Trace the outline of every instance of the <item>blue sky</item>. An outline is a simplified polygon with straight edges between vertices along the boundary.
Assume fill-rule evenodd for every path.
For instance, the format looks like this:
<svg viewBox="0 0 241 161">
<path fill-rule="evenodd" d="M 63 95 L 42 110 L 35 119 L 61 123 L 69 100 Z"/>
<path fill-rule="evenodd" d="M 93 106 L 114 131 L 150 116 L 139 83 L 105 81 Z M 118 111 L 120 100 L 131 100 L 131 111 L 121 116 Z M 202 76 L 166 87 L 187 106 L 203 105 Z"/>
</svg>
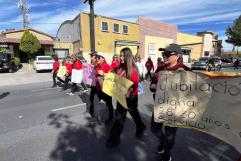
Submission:
<svg viewBox="0 0 241 161">
<path fill-rule="evenodd" d="M 233 22 L 241 13 L 241 0 L 177 0 L 173 1 L 169 0 L 95 0 L 95 13 L 100 15 L 136 22 L 138 16 L 144 16 L 165 22 L 178 25 L 179 32 L 182 32 L 196 35 L 195 34 L 200 31 L 213 31 L 218 33 L 220 39 L 226 40 L 225 31 L 228 26 L 232 26 Z M 58 28 L 63 21 L 72 19 L 81 11 L 89 11 L 89 7 L 88 4 L 82 4 L 83 0 L 59 0 L 55 1 L 49 0 L 25 0 L 30 6 L 29 14 L 30 24 L 29 26 L 55 36 Z M 13 28 L 17 29 L 22 28 L 21 19 L 21 11 L 17 6 L 18 0 L 0 0 L 0 31 L 9 28 Z M 232 48 L 231 45 L 227 44 L 223 41 L 224 50 L 228 50 Z"/>
</svg>

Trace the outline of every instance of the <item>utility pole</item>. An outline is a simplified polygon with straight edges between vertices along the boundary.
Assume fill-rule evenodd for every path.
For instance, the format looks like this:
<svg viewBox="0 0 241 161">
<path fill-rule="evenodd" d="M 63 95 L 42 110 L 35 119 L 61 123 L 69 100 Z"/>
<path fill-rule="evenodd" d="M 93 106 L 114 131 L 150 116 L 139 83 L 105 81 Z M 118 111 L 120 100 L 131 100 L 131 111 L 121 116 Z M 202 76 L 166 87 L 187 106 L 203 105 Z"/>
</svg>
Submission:
<svg viewBox="0 0 241 161">
<path fill-rule="evenodd" d="M 24 30 L 26 28 L 28 28 L 29 21 L 28 18 L 29 13 L 28 15 L 29 11 L 29 4 L 28 6 L 24 0 L 19 0 L 18 5 L 19 9 L 20 8 L 22 12 L 22 18 Z"/>
<path fill-rule="evenodd" d="M 96 0 L 84 0 L 84 3 L 88 2 L 90 6 L 90 19 L 89 17 L 90 23 L 89 21 L 90 25 L 90 39 L 91 43 L 90 41 L 91 47 L 91 52 L 94 52 L 95 50 L 95 35 L 94 20 L 94 1 Z"/>
</svg>

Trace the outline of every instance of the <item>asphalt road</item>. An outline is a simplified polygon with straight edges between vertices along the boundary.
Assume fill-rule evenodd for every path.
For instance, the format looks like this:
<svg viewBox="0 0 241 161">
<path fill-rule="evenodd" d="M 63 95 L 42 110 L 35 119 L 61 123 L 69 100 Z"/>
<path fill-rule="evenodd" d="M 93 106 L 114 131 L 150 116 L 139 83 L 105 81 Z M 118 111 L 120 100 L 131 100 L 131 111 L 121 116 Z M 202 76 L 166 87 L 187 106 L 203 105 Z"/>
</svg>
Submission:
<svg viewBox="0 0 241 161">
<path fill-rule="evenodd" d="M 108 115 L 104 104 L 96 100 L 96 111 L 99 119 L 90 119 L 89 113 L 85 113 L 88 99 L 88 93 L 77 92 L 74 96 L 65 95 L 67 91 L 63 91 L 59 88 L 50 88 L 52 82 L 41 83 L 18 86 L 13 86 L 1 87 L 0 92 L 0 161 L 154 161 L 157 159 L 155 151 L 158 144 L 157 139 L 150 131 L 149 127 L 151 115 L 153 108 L 152 96 L 148 89 L 148 82 L 144 83 L 144 89 L 145 93 L 139 97 L 139 108 L 142 117 L 145 123 L 148 127 L 143 138 L 139 140 L 135 138 L 135 127 L 133 121 L 128 114 L 126 121 L 121 143 L 118 147 L 110 149 L 105 147 L 105 143 L 112 123 L 104 124 L 104 121 Z M 177 133 L 176 142 L 173 153 L 173 161 L 237 161 L 240 155 L 233 147 L 219 140 L 204 133 L 190 129 L 179 129 Z"/>
</svg>

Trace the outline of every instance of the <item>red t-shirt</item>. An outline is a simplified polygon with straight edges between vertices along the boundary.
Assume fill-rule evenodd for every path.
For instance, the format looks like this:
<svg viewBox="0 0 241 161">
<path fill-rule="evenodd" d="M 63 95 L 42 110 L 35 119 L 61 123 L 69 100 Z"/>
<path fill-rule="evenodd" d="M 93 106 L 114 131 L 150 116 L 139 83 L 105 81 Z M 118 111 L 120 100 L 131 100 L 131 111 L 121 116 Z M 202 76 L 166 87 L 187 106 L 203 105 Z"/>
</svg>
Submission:
<svg viewBox="0 0 241 161">
<path fill-rule="evenodd" d="M 120 64 L 118 60 L 114 60 L 116 61 L 112 61 L 111 67 L 113 71 L 114 70 L 118 68 Z"/>
<path fill-rule="evenodd" d="M 54 62 L 53 65 L 53 71 L 56 72 L 57 72 L 57 71 L 59 68 L 60 64 L 58 60 Z"/>
<path fill-rule="evenodd" d="M 147 60 L 146 64 L 145 65 L 147 70 L 150 71 L 155 68 L 154 67 L 152 60 L 151 62 L 151 60 Z"/>
<path fill-rule="evenodd" d="M 103 64 L 98 64 L 95 69 L 96 71 L 96 87 L 99 91 L 100 89 L 100 84 L 98 80 L 98 77 L 103 77 L 97 73 L 101 70 L 105 73 L 107 73 L 111 70 L 111 66 L 109 65 L 105 62 L 101 63 Z"/>
<path fill-rule="evenodd" d="M 72 72 L 72 64 L 66 63 L 63 65 L 65 66 L 67 70 L 67 74 L 71 74 Z"/>
<path fill-rule="evenodd" d="M 81 61 L 79 60 L 78 60 L 74 63 L 73 68 L 74 69 L 78 70 L 82 69 L 83 65 Z"/>
</svg>

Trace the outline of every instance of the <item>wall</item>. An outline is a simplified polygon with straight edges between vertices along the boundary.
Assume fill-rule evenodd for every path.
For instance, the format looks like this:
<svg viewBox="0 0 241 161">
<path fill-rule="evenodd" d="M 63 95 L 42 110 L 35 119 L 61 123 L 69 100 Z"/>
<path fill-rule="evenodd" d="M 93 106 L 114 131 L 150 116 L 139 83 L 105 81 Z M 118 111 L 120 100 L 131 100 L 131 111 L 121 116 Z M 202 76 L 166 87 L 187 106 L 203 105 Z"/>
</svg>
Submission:
<svg viewBox="0 0 241 161">
<path fill-rule="evenodd" d="M 54 43 L 54 48 L 59 49 L 69 49 L 69 51 L 70 55 L 74 53 L 73 47 L 73 43 L 68 43 L 56 41 Z"/>
<path fill-rule="evenodd" d="M 144 60 L 145 60 L 150 56 L 154 64 L 158 63 L 157 62 L 157 58 L 160 57 L 162 57 L 161 52 L 157 49 L 161 48 L 165 48 L 168 45 L 175 42 L 174 41 L 174 40 L 169 38 L 165 38 L 150 36 L 145 36 L 145 56 Z M 151 48 L 153 49 L 148 49 Z"/>
<path fill-rule="evenodd" d="M 183 49 L 184 48 L 189 49 L 191 50 L 190 57 L 191 60 L 195 59 L 196 60 L 202 56 L 203 46 L 203 38 L 201 36 L 197 36 L 183 33 L 177 33 L 177 44 L 181 45 Z"/>
<path fill-rule="evenodd" d="M 115 52 L 116 51 L 117 55 L 120 49 L 115 50 L 115 43 L 117 41 L 138 41 L 139 39 L 139 26 L 138 24 L 120 20 L 109 18 L 102 16 L 95 16 L 95 50 L 104 53 L 107 61 L 108 62 L 110 63 Z M 81 25 L 82 43 L 83 53 L 86 59 L 90 59 L 88 55 L 91 50 L 90 47 L 90 38 L 89 15 L 86 13 L 81 13 L 80 15 Z M 109 30 L 108 32 L 103 32 L 102 29 L 102 21 L 104 21 L 108 22 Z M 113 33 L 113 24 L 115 23 L 120 24 L 120 33 Z M 122 25 L 127 25 L 128 27 L 128 34 L 123 34 L 122 31 Z M 133 53 L 135 52 L 137 51 L 133 51 Z"/>
<path fill-rule="evenodd" d="M 149 18 L 143 17 L 139 17 L 138 19 L 138 23 L 140 26 L 140 38 L 139 38 L 141 43 L 140 50 L 140 54 L 143 59 L 147 59 L 149 53 L 145 52 L 149 49 L 147 47 L 149 42 L 146 42 L 149 38 L 146 39 L 146 35 L 147 36 L 155 38 L 156 37 L 155 43 L 156 42 L 160 40 L 161 41 L 166 40 L 163 42 L 160 42 L 160 46 L 164 45 L 161 43 L 167 44 L 163 43 L 167 40 L 170 42 L 175 42 L 176 40 L 177 30 L 177 26 L 175 25 L 165 23 L 161 22 L 158 20 L 154 20 Z M 157 39 L 160 38 L 159 40 Z M 171 41 L 168 40 L 173 40 Z"/>
</svg>

